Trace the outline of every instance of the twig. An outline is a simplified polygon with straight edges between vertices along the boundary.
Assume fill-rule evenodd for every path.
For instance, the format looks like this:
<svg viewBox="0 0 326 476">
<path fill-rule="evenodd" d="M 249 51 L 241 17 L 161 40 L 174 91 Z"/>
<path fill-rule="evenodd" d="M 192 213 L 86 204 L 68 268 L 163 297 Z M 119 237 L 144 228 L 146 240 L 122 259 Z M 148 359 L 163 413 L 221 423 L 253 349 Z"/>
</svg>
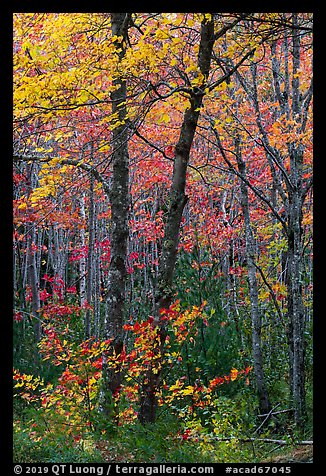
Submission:
<svg viewBox="0 0 326 476">
<path fill-rule="evenodd" d="M 278 302 L 274 291 L 270 283 L 268 282 L 266 277 L 262 269 L 254 262 L 255 263 L 253 263 L 255 267 L 259 272 L 263 280 L 269 291 L 273 301 L 276 310 L 280 320 L 284 328 L 286 328 L 286 325 L 284 321 L 282 311 Z"/>
<path fill-rule="evenodd" d="M 269 454 L 277 450 L 282 447 L 282 445 L 278 445 L 276 446 L 271 450 L 267 453 Z"/>
<path fill-rule="evenodd" d="M 254 432 L 255 433 L 259 431 L 260 429 L 264 424 L 270 417 L 273 413 L 273 409 L 274 410 L 281 404 L 279 403 L 269 411 L 270 412 L 266 414 L 266 416 L 261 424 L 256 429 Z"/>
</svg>

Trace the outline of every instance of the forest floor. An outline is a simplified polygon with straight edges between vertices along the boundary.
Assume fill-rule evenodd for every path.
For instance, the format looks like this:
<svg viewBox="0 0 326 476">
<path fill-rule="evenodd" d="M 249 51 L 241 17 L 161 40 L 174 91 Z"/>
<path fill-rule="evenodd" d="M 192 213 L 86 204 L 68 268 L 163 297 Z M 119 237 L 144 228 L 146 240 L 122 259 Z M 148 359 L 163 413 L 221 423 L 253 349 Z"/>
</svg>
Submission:
<svg viewBox="0 0 326 476">
<path fill-rule="evenodd" d="M 306 446 L 302 446 L 290 449 L 292 450 L 288 450 L 281 454 L 274 456 L 261 462 L 272 463 L 313 463 L 313 445 L 308 445 Z"/>
<path fill-rule="evenodd" d="M 283 449 L 281 454 L 262 459 L 260 463 L 313 463 L 313 445 L 308 445 L 306 446 L 302 446 Z M 108 443 L 101 441 L 96 446 L 100 451 L 104 460 L 108 462 L 124 463 L 128 462 L 129 463 L 133 462 L 135 456 L 131 453 L 121 452 L 116 448 L 110 447 Z"/>
</svg>

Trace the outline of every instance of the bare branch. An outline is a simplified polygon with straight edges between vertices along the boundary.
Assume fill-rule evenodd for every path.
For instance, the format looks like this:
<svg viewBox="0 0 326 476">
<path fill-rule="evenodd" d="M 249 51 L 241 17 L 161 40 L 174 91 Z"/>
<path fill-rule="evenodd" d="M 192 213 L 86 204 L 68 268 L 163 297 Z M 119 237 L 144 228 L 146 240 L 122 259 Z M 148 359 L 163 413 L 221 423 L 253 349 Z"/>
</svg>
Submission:
<svg viewBox="0 0 326 476">
<path fill-rule="evenodd" d="M 60 164 L 65 165 L 72 165 L 80 168 L 92 174 L 98 182 L 102 183 L 105 192 L 110 197 L 110 187 L 108 183 L 98 170 L 93 166 L 89 164 L 84 163 L 77 159 L 72 159 L 66 158 L 64 159 L 60 159 Z M 53 157 L 41 157 L 25 155 L 13 155 L 13 160 L 17 162 L 21 161 L 26 162 L 35 161 L 33 162 L 45 163 L 49 162 L 55 158 Z"/>
</svg>

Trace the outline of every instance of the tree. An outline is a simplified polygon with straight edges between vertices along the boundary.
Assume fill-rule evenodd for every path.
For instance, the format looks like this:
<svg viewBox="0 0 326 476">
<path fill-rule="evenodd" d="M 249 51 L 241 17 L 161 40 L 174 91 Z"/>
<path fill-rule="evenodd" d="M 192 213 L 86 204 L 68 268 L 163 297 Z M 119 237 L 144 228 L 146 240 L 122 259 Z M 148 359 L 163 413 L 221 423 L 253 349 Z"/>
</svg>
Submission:
<svg viewBox="0 0 326 476">
<path fill-rule="evenodd" d="M 111 94 L 112 106 L 112 114 L 117 116 L 117 122 L 112 132 L 113 149 L 112 154 L 112 174 L 110 194 L 111 215 L 110 256 L 110 263 L 108 279 L 108 316 L 106 332 L 106 337 L 113 340 L 113 351 L 118 359 L 123 347 L 124 306 L 126 297 L 127 261 L 127 244 L 129 233 L 128 223 L 129 213 L 129 164 L 128 141 L 128 128 L 126 124 L 127 111 L 126 106 L 126 82 L 124 78 L 119 77 L 113 80 L 114 90 Z M 111 17 L 112 33 L 119 63 L 124 58 L 126 50 L 128 29 L 130 25 L 131 13 L 112 13 Z M 121 376 L 119 372 L 107 370 L 107 386 L 113 395 L 117 392 L 121 384 Z"/>
<path fill-rule="evenodd" d="M 257 272 L 255 264 L 256 259 L 255 244 L 255 240 L 251 224 L 250 212 L 248 194 L 248 185 L 242 180 L 240 184 L 241 194 L 241 203 L 245 226 L 246 256 L 247 260 L 248 272 L 249 289 L 251 305 L 252 327 L 252 350 L 255 373 L 259 399 L 259 407 L 261 413 L 268 413 L 271 408 L 268 396 L 264 374 L 264 370 L 261 340 L 261 329 L 262 325 L 259 304 L 258 284 L 256 274 Z M 235 150 L 238 167 L 241 176 L 247 179 L 246 166 L 242 156 L 239 139 L 236 139 Z"/>
<path fill-rule="evenodd" d="M 305 386 L 304 382 L 305 366 L 305 340 L 304 335 L 306 322 L 302 283 L 304 254 L 303 249 L 303 231 L 302 222 L 306 198 L 312 186 L 312 178 L 309 169 L 311 155 L 307 125 L 308 112 L 312 98 L 312 81 L 302 75 L 302 60 L 310 61 L 310 55 L 302 56 L 302 44 L 309 50 L 309 28 L 306 33 L 304 21 L 299 24 L 297 14 L 292 14 L 290 25 L 286 16 L 282 17 L 282 23 L 286 24 L 291 33 L 286 30 L 284 38 L 272 40 L 270 44 L 271 54 L 267 59 L 271 65 L 273 90 L 266 91 L 267 87 L 259 79 L 260 60 L 251 62 L 251 79 L 237 71 L 236 76 L 253 107 L 259 136 L 258 140 L 245 122 L 245 118 L 240 118 L 238 110 L 231 112 L 241 130 L 264 152 L 271 175 L 273 186 L 273 191 L 282 201 L 281 207 L 275 195 L 270 197 L 259 189 L 248 179 L 241 154 L 235 150 L 235 155 L 238 162 L 238 172 L 228 158 L 219 138 L 217 140 L 222 157 L 232 171 L 242 180 L 242 198 L 248 186 L 260 200 L 266 204 L 277 222 L 281 224 L 287 243 L 286 260 L 287 312 L 287 328 L 286 332 L 289 348 L 290 387 L 295 411 L 296 424 L 301 428 L 305 413 Z M 262 97 L 270 93 L 273 109 L 263 106 Z M 279 59 L 280 49 L 283 45 L 285 53 L 282 65 Z M 252 276 L 260 268 L 253 261 Z M 300 134 L 293 140 L 293 126 Z M 244 210 L 244 215 L 247 219 L 246 229 L 248 230 L 248 215 Z M 288 49 L 292 42 L 292 54 Z M 277 308 L 278 314 L 282 316 L 282 312 Z M 307 64 L 307 71 L 312 66 Z M 280 135 L 283 139 L 278 143 Z M 260 269 L 266 284 L 266 279 Z M 283 91 L 280 89 L 283 82 Z M 303 82 L 299 84 L 302 76 Z M 213 129 L 215 136 L 217 132 Z M 306 36 L 308 39 L 302 40 Z"/>
<path fill-rule="evenodd" d="M 285 61 L 285 86 L 282 94 L 279 85 L 280 66 L 276 58 L 274 45 L 274 62 L 273 66 L 275 94 L 280 108 L 284 115 L 280 120 L 288 120 L 291 125 L 298 128 L 300 137 L 293 141 L 290 137 L 285 139 L 286 154 L 289 159 L 288 165 L 285 165 L 284 150 L 280 150 L 276 145 L 271 145 L 263 124 L 257 94 L 257 86 L 254 90 L 254 98 L 258 125 L 262 138 L 262 142 L 267 154 L 277 183 L 276 188 L 284 199 L 285 214 L 286 222 L 285 229 L 288 247 L 287 251 L 288 267 L 287 271 L 288 305 L 288 333 L 290 357 L 290 373 L 293 402 L 295 409 L 295 417 L 297 425 L 302 427 L 302 421 L 305 416 L 305 386 L 304 382 L 305 368 L 305 316 L 302 293 L 302 262 L 303 256 L 302 241 L 303 237 L 302 233 L 303 205 L 312 184 L 312 180 L 310 175 L 305 175 L 304 155 L 305 149 L 308 157 L 310 153 L 306 141 L 307 112 L 311 102 L 312 94 L 312 83 L 308 83 L 303 94 L 300 90 L 300 72 L 301 59 L 300 48 L 301 42 L 297 15 L 293 14 L 293 28 L 291 36 L 292 48 L 292 82 L 289 81 L 289 57 Z M 275 168 L 279 170 L 284 182 L 284 190 L 281 190 L 275 172 Z M 256 68 L 253 66 L 253 79 L 257 85 Z M 292 105 L 289 107 L 289 97 L 292 97 Z M 288 48 L 288 35 L 284 40 Z M 308 179 L 303 178 L 304 174 Z"/>
<path fill-rule="evenodd" d="M 161 345 L 157 348 L 157 352 L 163 353 L 166 336 L 166 325 L 161 319 L 161 311 L 170 307 L 173 298 L 172 285 L 179 240 L 180 226 L 183 210 L 187 200 L 185 193 L 187 167 L 189 162 L 190 150 L 192 145 L 202 103 L 205 88 L 210 70 L 211 56 L 214 43 L 214 20 L 210 14 L 203 18 L 201 25 L 200 40 L 198 55 L 198 67 L 203 79 L 190 93 L 190 106 L 185 112 L 179 138 L 174 151 L 175 156 L 174 161 L 172 184 L 169 197 L 170 203 L 164 233 L 162 252 L 159 263 L 158 278 L 158 283 L 155 300 L 156 304 L 155 323 L 159 329 L 159 339 Z M 140 417 L 141 422 L 155 422 L 157 401 L 156 393 L 160 384 L 160 371 L 154 373 L 151 369 L 143 384 Z"/>
</svg>

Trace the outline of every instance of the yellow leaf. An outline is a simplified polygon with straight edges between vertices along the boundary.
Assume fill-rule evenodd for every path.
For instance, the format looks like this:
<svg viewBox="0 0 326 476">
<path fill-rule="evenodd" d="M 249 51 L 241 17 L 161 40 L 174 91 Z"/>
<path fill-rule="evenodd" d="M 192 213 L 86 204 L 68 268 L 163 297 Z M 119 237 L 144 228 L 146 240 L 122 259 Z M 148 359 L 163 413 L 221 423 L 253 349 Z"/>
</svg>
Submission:
<svg viewBox="0 0 326 476">
<path fill-rule="evenodd" d="M 166 125 L 170 120 L 170 118 L 168 114 L 166 113 L 164 113 L 158 120 L 158 124 L 161 124 L 163 121 Z"/>
<path fill-rule="evenodd" d="M 182 390 L 182 395 L 191 395 L 193 394 L 194 388 L 191 386 L 187 386 L 186 388 Z"/>
</svg>

